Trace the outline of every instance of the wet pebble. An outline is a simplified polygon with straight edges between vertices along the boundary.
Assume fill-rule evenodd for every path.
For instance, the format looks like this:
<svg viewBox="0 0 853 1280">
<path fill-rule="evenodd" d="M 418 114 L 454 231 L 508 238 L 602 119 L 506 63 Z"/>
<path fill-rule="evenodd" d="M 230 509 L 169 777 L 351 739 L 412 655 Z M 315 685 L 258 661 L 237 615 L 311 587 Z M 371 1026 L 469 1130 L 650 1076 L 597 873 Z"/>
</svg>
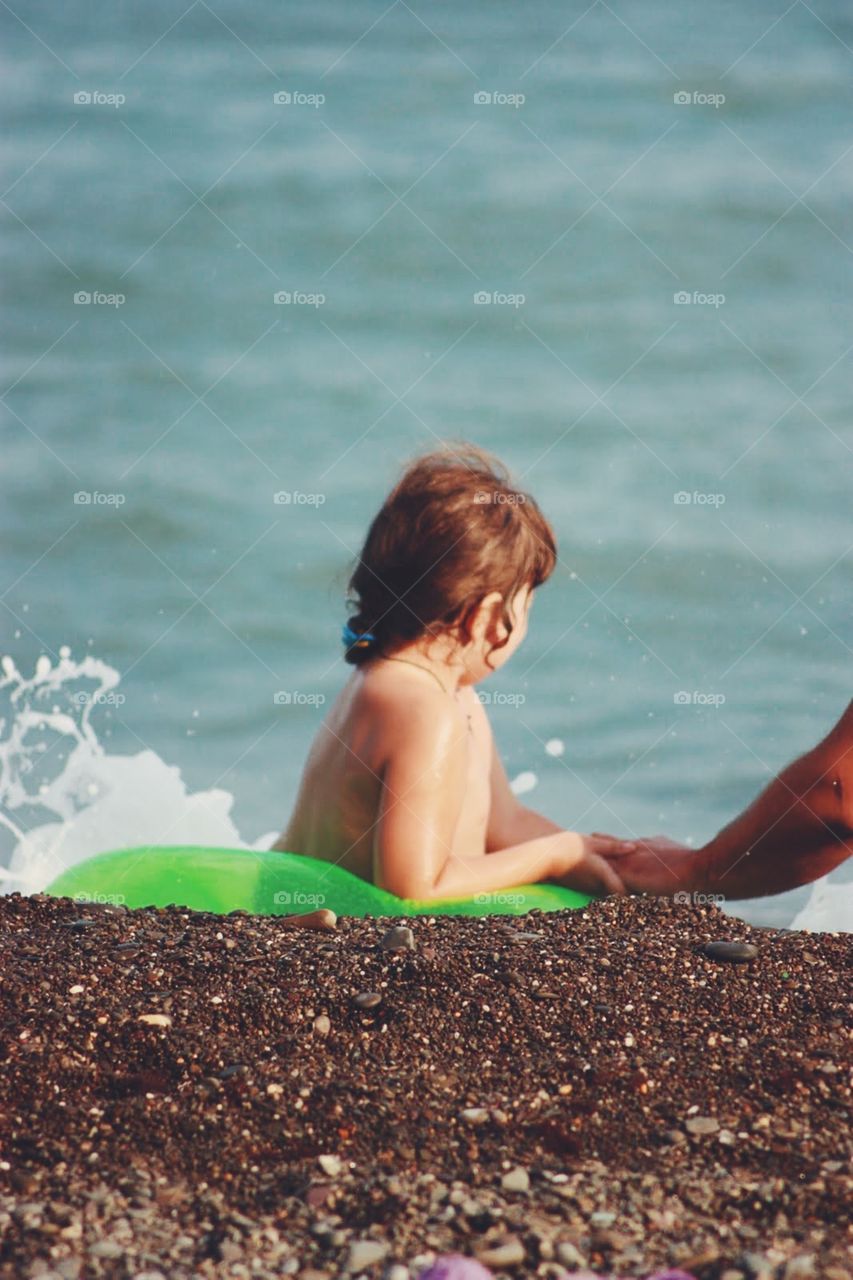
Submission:
<svg viewBox="0 0 853 1280">
<path fill-rule="evenodd" d="M 703 952 L 706 957 L 714 960 L 732 963 L 744 963 L 754 959 L 758 956 L 758 948 L 753 944 L 741 941 L 732 941 L 718 940 L 709 942 L 703 947 Z"/>
<path fill-rule="evenodd" d="M 392 951 L 401 950 L 416 950 L 415 936 L 411 928 L 403 926 L 396 926 L 391 928 L 384 934 L 379 943 L 380 949 Z"/>
<path fill-rule="evenodd" d="M 137 1021 L 153 1026 L 166 1028 L 172 1026 L 172 1019 L 168 1014 L 155 1013 L 139 1014 Z"/>
<path fill-rule="evenodd" d="M 331 1021 L 327 1015 L 320 1015 L 314 1019 L 313 1025 L 313 1029 L 316 1034 L 323 1037 L 329 1035 L 331 1028 Z"/>
<path fill-rule="evenodd" d="M 382 994 L 375 992 L 363 992 L 356 995 L 353 1002 L 357 1008 L 364 1010 L 369 1010 L 377 1007 L 382 1001 Z"/>
</svg>

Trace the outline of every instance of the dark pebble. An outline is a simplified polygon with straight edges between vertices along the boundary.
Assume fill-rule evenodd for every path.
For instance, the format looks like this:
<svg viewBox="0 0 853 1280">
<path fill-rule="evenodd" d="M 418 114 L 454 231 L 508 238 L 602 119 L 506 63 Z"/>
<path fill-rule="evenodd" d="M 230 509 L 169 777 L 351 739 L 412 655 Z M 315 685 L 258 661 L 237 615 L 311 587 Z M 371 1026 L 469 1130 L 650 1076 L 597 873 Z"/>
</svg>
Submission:
<svg viewBox="0 0 853 1280">
<path fill-rule="evenodd" d="M 380 949 L 387 950 L 415 950 L 416 946 L 414 934 L 411 928 L 403 926 L 397 926 L 391 928 L 384 934 L 379 943 Z"/>
<path fill-rule="evenodd" d="M 754 959 L 758 956 L 758 948 L 750 943 L 739 941 L 728 941 L 720 940 L 707 943 L 703 948 L 703 952 L 706 957 L 714 960 L 735 963 L 744 963 Z"/>
</svg>

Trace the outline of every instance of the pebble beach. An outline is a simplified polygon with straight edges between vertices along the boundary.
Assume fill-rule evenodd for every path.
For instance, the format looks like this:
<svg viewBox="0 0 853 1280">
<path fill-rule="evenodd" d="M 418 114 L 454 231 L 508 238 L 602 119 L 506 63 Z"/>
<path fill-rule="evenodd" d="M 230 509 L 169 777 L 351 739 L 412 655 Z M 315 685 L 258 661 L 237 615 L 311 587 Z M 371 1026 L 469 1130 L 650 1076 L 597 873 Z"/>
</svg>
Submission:
<svg viewBox="0 0 853 1280">
<path fill-rule="evenodd" d="M 641 898 L 607 899 L 577 911 L 512 918 L 341 919 L 327 933 L 284 929 L 275 918 L 199 914 L 178 907 L 139 909 L 13 894 L 0 900 L 0 1274 L 3 1278 L 185 1280 L 195 1277 L 416 1280 L 445 1254 L 475 1258 L 495 1277 L 646 1276 L 673 1267 L 701 1280 L 847 1280 L 853 1272 L 850 1235 L 849 936 L 754 928 L 712 907 Z"/>
</svg>

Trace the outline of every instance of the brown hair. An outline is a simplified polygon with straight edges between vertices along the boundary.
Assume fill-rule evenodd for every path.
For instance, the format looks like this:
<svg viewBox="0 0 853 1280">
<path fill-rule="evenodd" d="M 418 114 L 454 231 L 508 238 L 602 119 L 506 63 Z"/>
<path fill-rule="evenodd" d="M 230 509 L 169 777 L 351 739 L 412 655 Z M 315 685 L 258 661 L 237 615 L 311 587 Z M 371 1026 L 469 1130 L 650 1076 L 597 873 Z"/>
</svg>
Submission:
<svg viewBox="0 0 853 1280">
<path fill-rule="evenodd" d="M 353 634 L 374 637 L 360 642 L 350 634 L 345 641 L 347 662 L 359 664 L 429 633 L 435 635 L 465 627 L 467 617 L 483 597 L 496 590 L 503 596 L 507 640 L 512 629 L 509 605 L 524 586 L 534 589 L 549 578 L 557 559 L 554 533 L 532 497 L 511 485 L 507 471 L 499 461 L 478 447 L 465 444 L 425 454 L 411 462 L 372 522 L 349 584 L 348 602 L 355 611 L 347 623 Z"/>
</svg>

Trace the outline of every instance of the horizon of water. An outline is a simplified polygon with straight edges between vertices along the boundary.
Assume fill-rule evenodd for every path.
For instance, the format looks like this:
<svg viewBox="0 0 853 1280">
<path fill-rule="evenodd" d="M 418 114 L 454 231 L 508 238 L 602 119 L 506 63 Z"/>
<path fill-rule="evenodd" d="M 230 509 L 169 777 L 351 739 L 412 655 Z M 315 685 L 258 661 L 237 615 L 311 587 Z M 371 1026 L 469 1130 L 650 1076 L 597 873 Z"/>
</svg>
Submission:
<svg viewBox="0 0 853 1280">
<path fill-rule="evenodd" d="M 258 845 L 283 828 L 311 737 L 346 674 L 339 643 L 348 563 L 403 460 L 443 439 L 468 439 L 498 452 L 542 505 L 559 535 L 560 565 L 537 598 L 525 646 L 484 688 L 501 753 L 526 801 L 568 827 L 704 841 L 746 804 L 777 769 L 826 733 L 850 699 L 852 566 L 849 511 L 853 230 L 849 144 L 853 17 L 840 0 L 779 14 L 769 0 L 745 7 L 545 3 L 529 14 L 484 5 L 291 4 L 118 5 L 99 13 L 34 0 L 25 25 L 3 11 L 0 92 L 5 109 L 3 269 L 12 303 L 3 310 L 0 649 L 12 661 L 0 683 L 0 864 L 38 889 L 69 859 L 113 847 L 159 841 Z M 803 918 L 849 928 L 849 869 L 841 868 L 822 887 L 726 907 L 748 920 L 782 926 Z"/>
</svg>

